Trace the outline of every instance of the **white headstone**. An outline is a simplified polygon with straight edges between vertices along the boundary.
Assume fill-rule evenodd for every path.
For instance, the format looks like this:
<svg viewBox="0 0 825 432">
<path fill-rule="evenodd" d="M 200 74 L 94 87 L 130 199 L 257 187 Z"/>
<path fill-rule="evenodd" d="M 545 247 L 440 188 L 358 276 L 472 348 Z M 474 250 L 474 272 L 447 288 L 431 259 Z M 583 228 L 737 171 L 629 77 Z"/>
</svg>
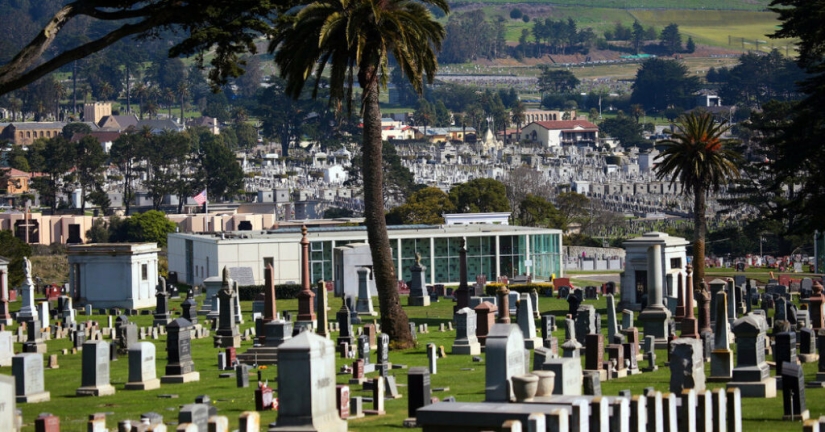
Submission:
<svg viewBox="0 0 825 432">
<path fill-rule="evenodd" d="M 335 351 L 333 342 L 312 332 L 302 332 L 280 345 L 278 353 L 278 389 L 290 389 L 290 396 L 279 398 L 279 412 L 277 425 L 269 431 L 289 431 L 296 430 L 342 432 L 347 431 L 347 423 L 339 417 L 336 401 L 336 384 Z"/>
<path fill-rule="evenodd" d="M 529 362 L 524 347 L 524 338 L 520 329 L 515 324 L 495 324 L 488 335 L 486 343 L 486 402 L 508 402 L 513 398 L 511 377 L 529 373 Z"/>
<path fill-rule="evenodd" d="M 521 330 L 525 340 L 525 348 L 532 349 L 542 346 L 542 342 L 541 338 L 536 336 L 535 315 L 534 317 L 531 298 L 526 294 L 522 294 L 518 304 L 518 325 Z"/>
</svg>

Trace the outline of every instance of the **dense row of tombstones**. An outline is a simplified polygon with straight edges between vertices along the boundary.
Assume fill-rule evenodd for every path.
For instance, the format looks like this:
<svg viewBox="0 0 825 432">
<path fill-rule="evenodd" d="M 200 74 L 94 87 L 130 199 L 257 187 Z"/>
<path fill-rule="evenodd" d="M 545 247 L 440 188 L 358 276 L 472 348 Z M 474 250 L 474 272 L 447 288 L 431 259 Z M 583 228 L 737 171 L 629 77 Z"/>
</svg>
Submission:
<svg viewBox="0 0 825 432">
<path fill-rule="evenodd" d="M 466 266 L 462 265 L 462 280 L 454 296 L 457 303 L 453 321 L 439 327 L 441 331 L 456 330 L 450 354 L 471 356 L 474 363 L 484 361 L 479 354 L 486 352 L 485 403 L 467 403 L 448 398 L 441 402 L 432 396 L 431 375 L 437 374 L 437 359 L 447 355 L 444 347 L 427 346 L 428 368 L 414 367 L 408 370 L 408 424 L 428 430 L 546 430 L 558 431 L 619 430 L 741 430 L 741 397 L 773 398 L 779 382 L 787 419 L 807 419 L 804 378 L 799 362 L 819 361 L 819 375 L 808 386 L 825 387 L 825 362 L 816 352 L 817 339 L 825 344 L 822 285 L 808 281 L 800 285 L 801 308 L 793 306 L 791 289 L 771 281 L 761 294 L 753 282 L 737 279 L 711 281 L 713 329 L 697 338 L 676 337 L 676 319 L 668 320 L 666 344 L 671 375 L 669 392 L 661 393 L 651 388 L 638 395 L 602 396 L 600 382 L 657 369 L 655 350 L 660 338 L 650 334 L 641 339 L 631 311 L 622 311 L 620 325 L 612 293 L 607 293 L 607 341 L 600 328 L 602 320 L 592 304 L 583 303 L 599 295 L 595 289 L 580 290 L 562 286 L 558 290 L 571 307 L 564 321 L 565 337 L 561 344 L 551 333 L 557 328 L 555 315 L 539 315 L 539 293 L 515 293 L 504 287 L 493 297 L 474 297 L 466 281 Z M 37 316 L 23 316 L 17 334 L 0 331 L 0 365 L 11 365 L 13 378 L 3 377 L 0 406 L 0 430 L 16 430 L 20 423 L 13 404 L 48 401 L 43 375 L 47 339 L 70 337 L 75 351 L 82 351 L 82 374 L 77 396 L 104 396 L 116 393 L 109 380 L 110 361 L 119 354 L 128 354 L 129 378 L 123 390 L 149 390 L 166 383 L 184 383 L 200 380 L 191 357 L 191 339 L 212 336 L 220 370 L 234 370 L 238 387 L 249 387 L 250 365 L 278 363 L 278 388 L 294 388 L 289 397 L 278 398 L 278 421 L 268 426 L 271 431 L 311 430 L 344 431 L 347 418 L 384 414 L 384 399 L 401 397 L 391 370 L 406 368 L 389 362 L 389 339 L 375 322 L 364 322 L 375 315 L 367 289 L 368 269 L 359 270 L 359 298 L 344 298 L 333 322 L 327 322 L 327 289 L 321 282 L 314 292 L 304 282 L 295 323 L 288 312 L 281 317 L 276 307 L 272 268 L 267 267 L 265 295 L 254 303 L 255 327 L 242 335 L 238 330 L 239 314 L 237 288 L 225 269 L 217 292 L 205 294 L 212 302 L 199 311 L 192 291 L 183 303 L 181 317 L 173 319 L 168 307 L 169 293 L 163 279 L 159 280 L 153 328 L 139 328 L 119 311 L 110 310 L 106 328 L 94 321 L 78 322 L 69 297 L 62 297 L 54 311 L 40 305 Z M 178 431 L 228 430 L 228 422 L 201 400 L 180 410 Z M 156 431 L 167 430 L 161 418 L 151 413 L 120 430 Z M 157 378 L 155 344 L 141 340 L 158 338 L 166 335 L 167 362 L 164 376 Z M 257 411 L 274 408 L 274 390 L 260 383 L 255 390 Z M 411 297 L 420 296 L 423 268 L 418 261 L 412 268 Z M 241 431 L 259 430 L 259 418 L 252 412 L 241 415 Z M 47 431 L 59 431 L 59 418 L 45 415 L 36 420 Z M 106 420 L 97 414 L 89 419 L 89 430 L 104 430 Z M 349 395 L 353 384 L 372 391 L 372 399 Z M 352 366 L 336 372 L 335 355 L 354 360 Z M 727 389 L 707 390 L 705 381 L 727 381 Z M 236 353 L 243 339 L 254 338 L 253 346 L 246 353 Z M 766 356 L 772 352 L 778 375 L 771 378 Z M 335 385 L 338 373 L 352 374 L 349 385 Z M 425 325 L 410 324 L 413 334 L 430 331 Z M 23 353 L 13 355 L 13 341 L 23 342 Z M 198 313 L 206 315 L 209 329 L 198 323 Z M 58 367 L 56 354 L 49 355 L 49 367 Z M 730 345 L 733 340 L 737 344 L 736 368 Z M 704 363 L 711 363 L 711 377 L 705 377 Z M 53 316 L 60 321 L 47 325 L 42 324 Z M 372 402 L 372 409 L 364 409 L 364 402 Z M 541 336 L 534 325 L 539 317 Z M 774 317 L 768 318 L 768 309 L 775 309 Z M 329 337 L 338 332 L 335 345 Z M 371 350 L 378 351 L 373 364 Z"/>
</svg>

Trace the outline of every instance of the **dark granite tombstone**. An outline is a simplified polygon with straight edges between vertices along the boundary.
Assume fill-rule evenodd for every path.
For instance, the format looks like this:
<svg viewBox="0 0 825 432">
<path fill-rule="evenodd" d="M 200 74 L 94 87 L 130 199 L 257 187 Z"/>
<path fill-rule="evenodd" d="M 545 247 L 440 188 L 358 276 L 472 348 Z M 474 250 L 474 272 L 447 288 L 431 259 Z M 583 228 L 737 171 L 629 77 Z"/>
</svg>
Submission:
<svg viewBox="0 0 825 432">
<path fill-rule="evenodd" d="M 168 362 L 165 369 L 166 375 L 173 376 L 185 375 L 194 371 L 194 365 L 191 355 L 191 326 L 190 322 L 182 318 L 178 318 L 167 326 L 167 350 Z"/>
<path fill-rule="evenodd" d="M 575 296 L 571 295 L 567 297 L 568 307 L 568 314 L 571 315 L 574 320 L 578 317 L 578 310 L 581 300 Z"/>
<path fill-rule="evenodd" d="M 774 360 L 776 364 L 777 375 L 782 375 L 782 370 L 784 362 L 791 362 L 795 363 L 797 358 L 796 353 L 796 336 L 795 332 L 783 332 L 776 335 L 775 340 Z"/>
<path fill-rule="evenodd" d="M 804 420 L 808 419 L 809 415 L 806 405 L 804 374 L 801 366 L 790 362 L 785 362 L 782 367 L 782 385 L 784 413 L 783 419 L 788 420 Z"/>
<path fill-rule="evenodd" d="M 424 367 L 411 367 L 408 373 L 408 417 L 415 417 L 417 409 L 429 405 L 431 400 L 430 374 L 428 368 Z"/>
<path fill-rule="evenodd" d="M 585 362 L 585 370 L 600 370 L 602 367 L 604 347 L 604 335 L 600 334 L 588 334 L 586 337 Z"/>
<path fill-rule="evenodd" d="M 595 396 L 601 396 L 601 383 L 600 374 L 595 371 L 585 371 L 583 377 L 584 395 Z"/>
</svg>

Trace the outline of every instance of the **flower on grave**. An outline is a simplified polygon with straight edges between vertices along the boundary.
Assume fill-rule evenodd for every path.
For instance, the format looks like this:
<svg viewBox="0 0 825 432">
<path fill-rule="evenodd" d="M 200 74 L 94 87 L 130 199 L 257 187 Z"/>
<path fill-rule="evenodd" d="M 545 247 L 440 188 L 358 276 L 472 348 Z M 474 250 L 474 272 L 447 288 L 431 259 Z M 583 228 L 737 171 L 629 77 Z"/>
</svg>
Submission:
<svg viewBox="0 0 825 432">
<path fill-rule="evenodd" d="M 264 370 L 269 368 L 265 365 L 262 365 L 257 368 L 260 370 Z"/>
</svg>

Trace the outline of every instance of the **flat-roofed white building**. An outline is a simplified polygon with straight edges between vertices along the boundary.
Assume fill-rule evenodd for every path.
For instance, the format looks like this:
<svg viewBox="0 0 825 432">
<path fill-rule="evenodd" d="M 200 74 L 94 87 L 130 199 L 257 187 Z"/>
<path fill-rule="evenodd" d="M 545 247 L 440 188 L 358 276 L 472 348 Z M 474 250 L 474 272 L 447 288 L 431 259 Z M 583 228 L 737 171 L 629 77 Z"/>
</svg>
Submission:
<svg viewBox="0 0 825 432">
<path fill-rule="evenodd" d="M 484 274 L 490 281 L 501 275 L 533 274 L 535 279 L 548 279 L 553 275 L 562 276 L 561 254 L 562 230 L 491 224 L 459 225 L 412 225 L 387 227 L 398 279 L 411 280 L 410 268 L 415 261 L 415 252 L 421 253 L 428 283 L 457 283 L 459 279 L 459 250 L 462 237 L 467 241 L 468 279 L 474 280 L 475 275 Z M 263 269 L 268 262 L 273 265 L 275 283 L 300 282 L 300 249 L 301 229 L 296 227 L 261 231 L 241 231 L 213 234 L 173 233 L 168 236 L 169 270 L 178 273 L 181 281 L 193 285 L 201 284 L 206 277 L 217 276 L 223 267 L 249 267 L 256 284 L 263 284 Z M 367 242 L 366 227 L 320 227 L 308 229 L 312 281 L 334 280 L 336 247 Z"/>
</svg>

